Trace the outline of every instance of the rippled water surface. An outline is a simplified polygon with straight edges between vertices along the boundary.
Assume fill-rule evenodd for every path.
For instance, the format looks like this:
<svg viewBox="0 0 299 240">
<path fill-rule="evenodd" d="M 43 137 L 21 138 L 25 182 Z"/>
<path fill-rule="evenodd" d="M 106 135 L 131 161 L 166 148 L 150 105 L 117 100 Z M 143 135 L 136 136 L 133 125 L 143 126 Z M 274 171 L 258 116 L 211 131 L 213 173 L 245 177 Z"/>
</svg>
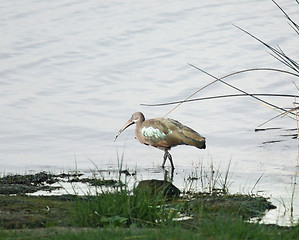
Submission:
<svg viewBox="0 0 299 240">
<path fill-rule="evenodd" d="M 267 67 L 286 68 L 267 53 L 265 47 L 232 25 L 240 26 L 273 46 L 279 45 L 288 55 L 296 59 L 299 55 L 298 37 L 288 24 L 282 13 L 271 1 L 250 0 L 236 1 L 77 1 L 63 0 L 56 1 L 1 1 L 0 6 L 0 88 L 1 94 L 0 141 L 0 161 L 2 173 L 46 170 L 59 171 L 94 168 L 93 162 L 101 169 L 117 168 L 117 155 L 124 155 L 124 166 L 130 170 L 138 170 L 141 178 L 164 178 L 161 168 L 163 152 L 140 144 L 134 137 L 133 126 L 125 131 L 116 142 L 112 141 L 116 133 L 135 111 L 142 111 L 148 119 L 162 116 L 172 107 L 143 107 L 139 103 L 155 103 L 179 100 L 212 81 L 210 77 L 189 66 L 189 62 L 219 77 L 237 70 L 256 67 Z M 256 126 L 278 114 L 253 99 L 243 97 L 218 100 L 209 100 L 184 104 L 168 115 L 195 129 L 207 138 L 207 150 L 201 150 L 184 145 L 171 150 L 175 165 L 174 183 L 183 188 L 187 178 L 203 166 L 208 171 L 211 163 L 221 171 L 225 172 L 230 162 L 230 190 L 247 193 L 253 191 L 271 197 L 273 202 L 281 207 L 276 211 L 271 211 L 265 219 L 269 222 L 289 224 L 292 189 L 298 169 L 298 141 L 288 135 L 295 134 L 296 122 L 288 117 L 279 118 L 265 125 L 279 129 L 255 132 Z M 269 72 L 254 72 L 227 78 L 228 82 L 248 92 L 299 94 L 292 81 L 299 82 L 296 78 L 284 74 Z M 221 83 L 216 83 L 195 95 L 199 97 L 238 93 Z M 298 23 L 298 5 L 293 1 L 279 1 L 284 10 Z M 294 99 L 266 98 L 270 101 L 283 107 L 292 107 Z M 294 212 L 295 220 L 299 217 L 298 189 L 295 189 Z M 281 218 L 286 209 L 286 218 Z"/>
</svg>

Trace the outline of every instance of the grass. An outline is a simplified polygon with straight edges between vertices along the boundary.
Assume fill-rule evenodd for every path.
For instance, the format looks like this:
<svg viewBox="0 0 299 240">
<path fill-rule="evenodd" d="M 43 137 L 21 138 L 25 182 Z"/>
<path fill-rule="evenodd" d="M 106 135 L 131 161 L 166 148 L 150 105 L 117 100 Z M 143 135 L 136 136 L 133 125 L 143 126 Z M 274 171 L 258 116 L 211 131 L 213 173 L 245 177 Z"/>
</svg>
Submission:
<svg viewBox="0 0 299 240">
<path fill-rule="evenodd" d="M 84 196 L 74 195 L 50 196 L 34 196 L 18 195 L 0 195 L 0 239 L 148 239 L 293 239 L 297 239 L 299 232 L 299 224 L 292 227 L 282 227 L 275 225 L 269 225 L 259 224 L 259 221 L 267 210 L 274 208 L 268 199 L 251 194 L 245 195 L 229 193 L 229 187 L 231 183 L 230 162 L 223 173 L 211 163 L 208 168 L 198 167 L 188 179 L 187 189 L 180 195 L 168 196 L 163 188 L 151 188 L 154 186 L 147 186 L 143 188 L 134 184 L 132 188 L 128 187 L 129 179 L 121 180 L 123 156 L 119 160 L 119 166 L 117 180 L 111 179 L 106 181 L 101 173 L 100 169 L 96 168 L 100 176 L 100 184 L 95 184 L 98 180 L 95 173 L 91 182 L 78 173 L 72 178 L 65 173 L 65 177 L 72 182 L 82 181 L 97 189 L 93 195 L 87 192 Z M 32 180 L 33 175 L 26 175 L 22 176 L 15 176 L 3 177 L 1 181 L 5 184 L 8 178 L 10 184 L 13 179 L 28 185 L 27 177 Z M 117 186 L 111 189 L 103 187 L 102 182 L 111 182 Z M 200 188 L 201 192 L 197 189 L 194 184 Z M 44 172 L 41 176 L 48 176 Z M 37 173 L 34 178 L 41 175 Z"/>
<path fill-rule="evenodd" d="M 109 227 L 103 228 L 70 228 L 54 227 L 43 229 L 15 230 L 9 231 L 0 231 L 0 239 L 81 239 L 152 239 L 211 239 L 215 240 L 236 239 L 294 239 L 298 239 L 299 230 L 298 226 L 292 229 L 273 226 L 268 226 L 256 224 L 250 224 L 238 219 L 231 219 L 224 215 L 218 215 L 212 219 L 208 219 L 200 223 L 199 227 L 190 229 L 179 226 L 172 227 L 152 228 L 113 228 Z"/>
<path fill-rule="evenodd" d="M 266 198 L 250 195 L 229 194 L 228 187 L 229 166 L 224 175 L 212 165 L 209 169 L 210 173 L 205 173 L 202 169 L 196 181 L 201 181 L 201 175 L 205 180 L 208 187 L 212 191 L 187 193 L 171 198 L 164 196 L 163 191 L 154 193 L 137 187 L 130 190 L 126 187 L 118 188 L 114 191 L 101 191 L 95 195 L 89 195 L 81 196 L 77 195 L 53 196 L 0 196 L 0 239 L 275 239 L 297 239 L 299 232 L 299 225 L 292 227 L 280 227 L 276 225 L 267 225 L 259 224 L 258 221 L 267 209 L 274 207 Z M 224 187 L 225 191 L 217 191 L 213 188 L 218 185 Z M 254 217 L 256 222 L 247 222 Z"/>
<path fill-rule="evenodd" d="M 67 196 L 43 197 L 33 197 L 21 195 L 19 196 L 0 196 L 0 229 L 20 229 L 37 228 L 53 226 L 70 226 L 69 210 L 72 206 L 74 197 L 72 196 L 67 197 Z"/>
<path fill-rule="evenodd" d="M 123 156 L 119 160 L 118 175 L 113 179 L 105 180 L 100 169 L 96 167 L 101 179 L 96 178 L 96 173 L 89 181 L 77 172 L 75 176 L 65 174 L 58 177 L 63 176 L 72 182 L 83 182 L 97 189 L 94 194 L 86 193 L 83 197 L 77 194 L 57 196 L 33 196 L 19 195 L 0 195 L 0 239 L 149 239 L 296 239 L 299 233 L 299 224 L 291 227 L 282 227 L 275 225 L 258 224 L 260 220 L 266 211 L 275 207 L 266 198 L 250 194 L 229 194 L 229 187 L 231 183 L 230 162 L 223 173 L 211 163 L 206 170 L 202 166 L 195 169 L 194 173 L 188 178 L 185 191 L 180 195 L 169 196 L 165 189 L 147 185 L 143 188 L 134 184 L 132 188 L 128 188 L 129 178 L 121 179 L 122 171 Z M 0 181 L 4 184 L 10 183 L 28 184 L 28 179 L 37 178 L 37 183 L 44 183 L 44 176 L 50 177 L 45 172 L 41 174 L 3 177 Z M 113 188 L 103 186 L 103 183 L 109 184 L 113 183 Z"/>
<path fill-rule="evenodd" d="M 167 207 L 166 198 L 159 195 L 151 195 L 149 191 L 135 191 L 134 195 L 126 191 L 119 191 L 121 192 L 109 193 L 104 193 L 95 197 L 89 196 L 83 202 L 79 197 L 73 206 L 74 208 L 71 214 L 75 226 L 86 227 L 102 227 L 106 226 L 123 227 L 127 227 L 134 225 L 139 227 L 146 226 L 156 226 L 157 223 L 162 224 L 170 222 L 175 215 L 173 211 Z"/>
</svg>

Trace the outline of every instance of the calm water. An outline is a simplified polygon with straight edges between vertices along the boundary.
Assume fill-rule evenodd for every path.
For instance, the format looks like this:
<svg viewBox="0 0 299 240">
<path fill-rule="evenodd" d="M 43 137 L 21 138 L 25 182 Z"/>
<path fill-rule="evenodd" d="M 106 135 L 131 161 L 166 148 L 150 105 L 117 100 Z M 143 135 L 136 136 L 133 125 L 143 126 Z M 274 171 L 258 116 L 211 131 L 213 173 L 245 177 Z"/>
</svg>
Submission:
<svg viewBox="0 0 299 240">
<path fill-rule="evenodd" d="M 130 170 L 138 169 L 141 178 L 163 178 L 163 173 L 159 167 L 162 163 L 163 152 L 142 145 L 134 139 L 133 127 L 125 131 L 116 142 L 112 142 L 115 134 L 134 112 L 141 111 L 149 118 L 162 116 L 172 107 L 142 107 L 139 103 L 156 103 L 182 99 L 197 89 L 214 80 L 187 65 L 192 63 L 219 77 L 240 69 L 256 67 L 284 67 L 266 52 L 263 46 L 236 28 L 231 24 L 236 24 L 272 45 L 278 45 L 292 58 L 298 57 L 299 53 L 297 37 L 278 8 L 270 0 L 216 1 L 129 1 L 28 1 L 0 1 L 0 32 L 1 36 L 0 67 L 1 110 L 0 125 L 0 172 L 10 173 L 43 170 L 60 171 L 95 168 L 91 160 L 101 169 L 117 167 L 117 154 L 124 154 L 124 166 Z M 253 132 L 258 125 L 276 115 L 276 112 L 249 98 L 233 98 L 184 104 L 168 116 L 195 129 L 207 138 L 207 150 L 200 150 L 185 146 L 174 148 L 172 154 L 176 168 L 174 183 L 180 187 L 184 187 L 184 180 L 201 165 L 208 170 L 211 162 L 223 172 L 231 161 L 231 190 L 246 193 L 253 191 L 271 197 L 276 206 L 282 201 L 289 208 L 292 191 L 292 183 L 298 171 L 298 141 L 286 135 L 296 132 L 286 130 L 297 127 L 295 121 L 286 117 L 271 122 L 264 127 L 280 127 L 281 129 L 262 132 Z M 254 72 L 233 77 L 226 80 L 248 92 L 299 94 L 292 82 L 299 80 L 283 74 L 264 72 Z M 216 83 L 197 94 L 196 97 L 210 96 L 237 92 L 220 83 Z M 289 223 L 289 211 L 283 219 L 284 210 L 282 206 L 276 211 L 271 211 L 265 219 L 269 222 Z M 298 23 L 298 6 L 292 1 L 279 1 L 284 10 Z M 294 99 L 266 99 L 283 107 L 291 107 Z M 295 193 L 295 220 L 299 217 L 298 188 Z M 274 140 L 283 140 L 277 143 L 262 144 Z M 261 180 L 254 186 L 261 175 Z"/>
</svg>

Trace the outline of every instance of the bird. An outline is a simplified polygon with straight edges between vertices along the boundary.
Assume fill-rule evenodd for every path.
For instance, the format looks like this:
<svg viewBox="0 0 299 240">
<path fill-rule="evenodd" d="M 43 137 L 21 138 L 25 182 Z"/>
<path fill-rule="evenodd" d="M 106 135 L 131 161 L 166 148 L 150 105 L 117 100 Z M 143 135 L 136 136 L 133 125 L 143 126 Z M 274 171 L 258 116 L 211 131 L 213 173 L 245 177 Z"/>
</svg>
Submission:
<svg viewBox="0 0 299 240">
<path fill-rule="evenodd" d="M 204 137 L 192 129 L 184 125 L 176 120 L 169 118 L 154 118 L 146 120 L 142 112 L 135 112 L 127 122 L 123 126 L 119 131 L 115 137 L 114 142 L 117 138 L 125 129 L 134 124 L 136 124 L 135 135 L 139 142 L 146 145 L 149 145 L 164 151 L 164 154 L 162 167 L 164 170 L 165 163 L 168 157 L 170 163 L 173 171 L 174 167 L 171 154 L 169 152 L 170 149 L 178 145 L 187 145 L 194 146 L 200 149 L 206 149 L 206 141 Z"/>
</svg>

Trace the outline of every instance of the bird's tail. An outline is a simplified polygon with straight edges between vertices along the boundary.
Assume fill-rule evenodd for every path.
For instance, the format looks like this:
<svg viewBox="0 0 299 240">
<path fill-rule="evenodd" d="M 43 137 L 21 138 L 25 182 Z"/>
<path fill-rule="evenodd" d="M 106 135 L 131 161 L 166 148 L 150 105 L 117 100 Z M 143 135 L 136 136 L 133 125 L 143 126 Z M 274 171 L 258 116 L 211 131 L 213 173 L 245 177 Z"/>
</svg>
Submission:
<svg viewBox="0 0 299 240">
<path fill-rule="evenodd" d="M 205 149 L 206 148 L 206 144 L 205 137 L 202 136 L 190 128 L 185 126 L 184 127 L 183 129 L 184 137 L 182 140 L 183 144 L 190 145 L 194 146 L 201 149 Z"/>
</svg>

